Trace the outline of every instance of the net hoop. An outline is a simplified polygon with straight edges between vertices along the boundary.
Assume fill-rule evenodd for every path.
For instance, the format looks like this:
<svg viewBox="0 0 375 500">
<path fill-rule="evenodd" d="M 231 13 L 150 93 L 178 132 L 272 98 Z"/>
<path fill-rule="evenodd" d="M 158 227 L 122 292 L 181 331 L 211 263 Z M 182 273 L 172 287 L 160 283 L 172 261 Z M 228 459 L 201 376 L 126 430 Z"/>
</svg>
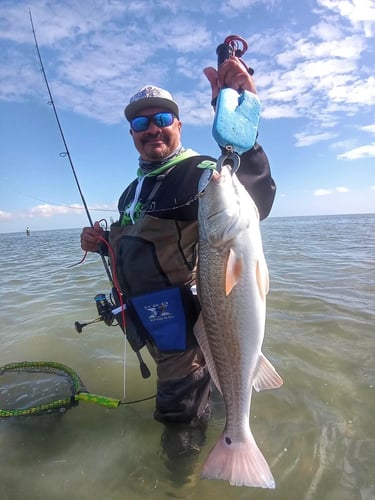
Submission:
<svg viewBox="0 0 375 500">
<path fill-rule="evenodd" d="M 71 394 L 65 398 L 55 400 L 48 403 L 32 406 L 26 408 L 4 409 L 0 409 L 0 417 L 5 417 L 35 415 L 55 411 L 63 412 L 73 406 L 77 406 L 79 401 L 86 401 L 96 403 L 104 406 L 108 408 L 114 408 L 119 406 L 120 400 L 113 398 L 97 395 L 89 393 L 77 373 L 70 367 L 57 362 L 47 361 L 22 361 L 8 364 L 0 367 L 0 376 L 6 373 L 13 372 L 33 372 L 50 373 L 62 376 L 69 382 L 70 386 Z"/>
</svg>

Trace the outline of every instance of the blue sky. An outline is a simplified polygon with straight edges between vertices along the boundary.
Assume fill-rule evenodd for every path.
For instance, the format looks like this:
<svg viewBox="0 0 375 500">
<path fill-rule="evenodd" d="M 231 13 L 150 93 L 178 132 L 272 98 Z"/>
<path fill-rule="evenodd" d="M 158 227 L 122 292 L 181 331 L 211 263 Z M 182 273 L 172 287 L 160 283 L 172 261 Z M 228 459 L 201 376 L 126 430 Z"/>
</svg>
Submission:
<svg viewBox="0 0 375 500">
<path fill-rule="evenodd" d="M 68 160 L 59 154 L 64 150 L 38 63 L 29 17 L 30 7 L 44 65 L 74 166 L 93 219 L 117 219 L 116 204 L 123 189 L 134 178 L 138 161 L 123 113 L 124 106 L 137 89 L 146 84 L 153 84 L 169 89 L 179 103 L 183 125 L 183 145 L 217 157 L 218 149 L 210 133 L 213 115 L 210 105 L 210 88 L 202 72 L 203 67 L 216 65 L 216 48 L 228 34 L 239 34 L 247 40 L 250 48 L 243 58 L 255 69 L 255 79 L 262 104 L 259 140 L 267 152 L 278 188 L 272 216 L 284 216 L 375 212 L 375 3 L 371 0 L 196 0 L 64 0 L 0 0 L 0 48 L 2 56 L 0 71 L 0 232 L 24 231 L 27 225 L 33 230 L 82 227 L 87 221 Z"/>
</svg>

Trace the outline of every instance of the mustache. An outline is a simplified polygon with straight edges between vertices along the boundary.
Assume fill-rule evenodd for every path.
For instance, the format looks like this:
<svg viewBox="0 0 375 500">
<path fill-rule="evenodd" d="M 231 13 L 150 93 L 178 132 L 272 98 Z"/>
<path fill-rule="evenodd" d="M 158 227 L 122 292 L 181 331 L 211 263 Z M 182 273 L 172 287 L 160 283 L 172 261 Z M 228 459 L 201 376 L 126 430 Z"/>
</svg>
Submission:
<svg viewBox="0 0 375 500">
<path fill-rule="evenodd" d="M 143 136 L 142 143 L 145 144 L 150 141 L 156 139 L 160 139 L 166 142 L 165 138 L 162 132 L 152 133 L 154 134 L 148 133 L 144 138 Z"/>
</svg>

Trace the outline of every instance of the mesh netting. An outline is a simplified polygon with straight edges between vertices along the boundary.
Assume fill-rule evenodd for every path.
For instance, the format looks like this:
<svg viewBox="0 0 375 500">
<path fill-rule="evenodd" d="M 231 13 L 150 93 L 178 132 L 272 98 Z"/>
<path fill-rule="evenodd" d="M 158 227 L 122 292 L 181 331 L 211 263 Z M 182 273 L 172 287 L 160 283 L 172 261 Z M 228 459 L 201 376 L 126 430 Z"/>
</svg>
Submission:
<svg viewBox="0 0 375 500">
<path fill-rule="evenodd" d="M 87 401 L 97 403 L 110 408 L 118 407 L 120 403 L 119 399 L 110 398 L 89 393 L 77 373 L 69 367 L 60 363 L 45 361 L 31 362 L 25 361 L 10 364 L 0 367 L 0 417 L 35 415 L 57 411 L 62 412 L 77 405 L 79 401 Z"/>
</svg>

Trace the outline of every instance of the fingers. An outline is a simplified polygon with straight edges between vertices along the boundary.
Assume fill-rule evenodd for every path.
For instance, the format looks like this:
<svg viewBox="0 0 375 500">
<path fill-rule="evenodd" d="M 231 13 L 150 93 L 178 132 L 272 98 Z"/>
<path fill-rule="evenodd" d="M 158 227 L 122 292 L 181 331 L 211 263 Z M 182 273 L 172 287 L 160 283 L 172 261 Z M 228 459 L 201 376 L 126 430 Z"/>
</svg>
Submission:
<svg viewBox="0 0 375 500">
<path fill-rule="evenodd" d="M 95 252 L 98 250 L 101 240 L 104 235 L 104 231 L 100 226 L 99 222 L 95 222 L 94 227 L 87 227 L 83 228 L 81 235 L 81 247 L 84 251 L 88 251 Z"/>
<path fill-rule="evenodd" d="M 203 71 L 205 75 L 210 83 L 212 91 L 212 100 L 217 96 L 220 89 L 225 87 L 232 88 L 236 90 L 247 90 L 256 94 L 256 88 L 253 80 L 246 66 L 243 61 L 236 57 L 232 57 L 222 63 L 217 71 L 211 67 L 205 68 Z"/>
<path fill-rule="evenodd" d="M 211 86 L 212 94 L 212 99 L 214 99 L 217 97 L 219 90 L 217 82 L 217 71 L 212 67 L 208 67 L 203 70 L 203 71 Z"/>
<path fill-rule="evenodd" d="M 232 88 L 236 90 L 247 90 L 256 93 L 256 88 L 253 80 L 245 64 L 239 58 L 233 57 L 224 62 L 220 67 L 218 71 L 218 85 L 220 88 L 227 87 Z"/>
</svg>

